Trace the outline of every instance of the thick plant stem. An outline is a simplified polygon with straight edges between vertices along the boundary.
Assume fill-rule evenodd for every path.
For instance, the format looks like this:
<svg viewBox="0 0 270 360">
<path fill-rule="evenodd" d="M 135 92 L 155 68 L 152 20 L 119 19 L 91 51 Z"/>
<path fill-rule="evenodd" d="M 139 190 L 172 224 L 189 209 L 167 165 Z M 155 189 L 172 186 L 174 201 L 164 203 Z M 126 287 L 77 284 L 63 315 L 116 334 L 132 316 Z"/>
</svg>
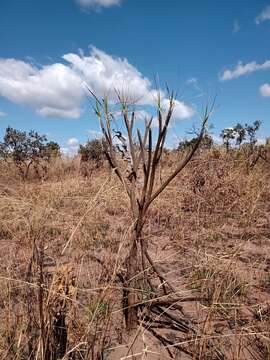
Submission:
<svg viewBox="0 0 270 360">
<path fill-rule="evenodd" d="M 138 321 L 138 308 L 134 305 L 138 302 L 137 289 L 136 291 L 137 285 L 137 278 L 139 266 L 138 265 L 138 248 L 137 235 L 135 231 L 132 234 L 132 245 L 128 256 L 126 260 L 127 277 L 126 282 L 127 290 L 127 294 L 126 307 L 127 305 L 126 314 L 126 325 L 127 331 L 131 331 L 137 327 Z"/>
</svg>

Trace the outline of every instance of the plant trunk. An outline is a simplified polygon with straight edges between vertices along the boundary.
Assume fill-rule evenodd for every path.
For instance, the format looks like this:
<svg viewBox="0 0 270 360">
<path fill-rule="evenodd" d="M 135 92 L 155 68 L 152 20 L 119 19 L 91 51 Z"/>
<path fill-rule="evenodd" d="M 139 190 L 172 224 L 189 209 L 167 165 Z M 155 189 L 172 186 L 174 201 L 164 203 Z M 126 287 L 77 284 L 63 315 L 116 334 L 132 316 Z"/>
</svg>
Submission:
<svg viewBox="0 0 270 360">
<path fill-rule="evenodd" d="M 125 304 L 126 308 L 125 311 L 126 327 L 127 331 L 132 331 L 130 330 L 136 329 L 138 322 L 138 309 L 135 305 L 138 301 L 137 290 L 138 277 L 137 279 L 139 266 L 138 265 L 138 237 L 135 229 L 132 234 L 132 245 L 128 256 L 126 260 L 127 277 L 126 280 L 126 295 Z"/>
</svg>

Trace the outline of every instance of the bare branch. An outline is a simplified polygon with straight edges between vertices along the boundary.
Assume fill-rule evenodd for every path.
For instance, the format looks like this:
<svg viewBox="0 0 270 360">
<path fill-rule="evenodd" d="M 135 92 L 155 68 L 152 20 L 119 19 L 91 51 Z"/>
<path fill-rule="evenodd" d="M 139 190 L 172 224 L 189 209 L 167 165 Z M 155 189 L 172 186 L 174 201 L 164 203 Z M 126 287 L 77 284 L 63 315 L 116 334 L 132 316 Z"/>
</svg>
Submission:
<svg viewBox="0 0 270 360">
<path fill-rule="evenodd" d="M 194 146 L 186 157 L 178 166 L 175 170 L 160 187 L 153 195 L 147 205 L 147 207 L 151 204 L 156 197 L 160 195 L 160 194 L 170 183 L 183 169 L 189 162 L 192 158 L 199 146 L 203 137 L 205 131 L 205 127 L 210 115 L 207 109 L 204 118 L 200 134 Z"/>
</svg>

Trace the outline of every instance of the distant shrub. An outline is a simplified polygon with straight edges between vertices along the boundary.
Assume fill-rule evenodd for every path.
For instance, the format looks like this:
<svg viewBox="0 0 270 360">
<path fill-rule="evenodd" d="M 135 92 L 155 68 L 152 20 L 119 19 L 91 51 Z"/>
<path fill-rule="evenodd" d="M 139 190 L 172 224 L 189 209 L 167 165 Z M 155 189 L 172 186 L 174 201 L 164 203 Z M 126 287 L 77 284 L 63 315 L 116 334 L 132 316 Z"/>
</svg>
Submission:
<svg viewBox="0 0 270 360">
<path fill-rule="evenodd" d="M 55 142 L 51 141 L 44 146 L 43 155 L 43 156 L 49 160 L 54 159 L 52 158 L 57 158 L 61 157 L 61 152 L 59 144 Z"/>
<path fill-rule="evenodd" d="M 197 138 L 195 137 L 190 140 L 185 139 L 179 143 L 178 148 L 179 151 L 186 150 L 191 148 L 196 144 L 197 140 Z M 205 134 L 201 140 L 200 149 L 211 149 L 214 143 L 212 138 L 209 134 Z"/>
<path fill-rule="evenodd" d="M 85 163 L 90 161 L 94 162 L 97 168 L 100 167 L 105 157 L 104 151 L 105 149 L 104 145 L 104 141 L 101 139 L 95 139 L 91 140 L 88 140 L 86 144 L 84 145 L 80 145 L 79 152 L 79 153 L 81 157 L 81 162 Z"/>
<path fill-rule="evenodd" d="M 40 171 L 44 172 L 48 169 L 45 164 L 47 162 L 52 158 L 60 155 L 60 148 L 58 144 L 53 142 L 46 143 L 47 141 L 46 136 L 38 134 L 36 131 L 25 132 L 8 127 L 4 136 L 3 142 L 0 143 L 0 158 L 6 162 L 15 164 L 18 170 L 20 175 L 23 179 L 27 179 L 31 167 L 33 167 L 37 175 L 40 176 Z"/>
</svg>

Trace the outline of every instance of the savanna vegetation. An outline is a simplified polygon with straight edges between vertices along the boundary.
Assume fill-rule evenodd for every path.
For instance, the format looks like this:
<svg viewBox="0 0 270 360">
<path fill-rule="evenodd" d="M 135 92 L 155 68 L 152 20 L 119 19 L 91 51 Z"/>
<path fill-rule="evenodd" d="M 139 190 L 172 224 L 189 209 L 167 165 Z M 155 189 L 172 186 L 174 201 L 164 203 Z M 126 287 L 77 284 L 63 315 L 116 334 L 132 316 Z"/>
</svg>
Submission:
<svg viewBox="0 0 270 360">
<path fill-rule="evenodd" d="M 167 135 L 174 108 L 174 94 L 170 93 L 168 110 L 162 110 L 158 98 L 156 113 L 158 128 L 152 128 L 152 119 L 146 119 L 143 131 L 137 128 L 135 107 L 118 93 L 120 118 L 116 120 L 108 102 L 95 97 L 95 113 L 99 121 L 103 136 L 80 146 L 77 157 L 66 157 L 61 154 L 59 145 L 34 131 L 27 133 L 8 127 L 0 146 L 0 257 L 0 359 L 38 359 L 42 360 L 75 359 L 178 359 L 219 360 L 270 359 L 270 162 L 270 144 L 259 144 L 256 137 L 261 122 L 234 126 L 221 132 L 222 145 L 215 144 L 208 129 L 213 108 L 206 108 L 194 137 L 180 142 L 176 150 L 165 149 Z"/>
</svg>

